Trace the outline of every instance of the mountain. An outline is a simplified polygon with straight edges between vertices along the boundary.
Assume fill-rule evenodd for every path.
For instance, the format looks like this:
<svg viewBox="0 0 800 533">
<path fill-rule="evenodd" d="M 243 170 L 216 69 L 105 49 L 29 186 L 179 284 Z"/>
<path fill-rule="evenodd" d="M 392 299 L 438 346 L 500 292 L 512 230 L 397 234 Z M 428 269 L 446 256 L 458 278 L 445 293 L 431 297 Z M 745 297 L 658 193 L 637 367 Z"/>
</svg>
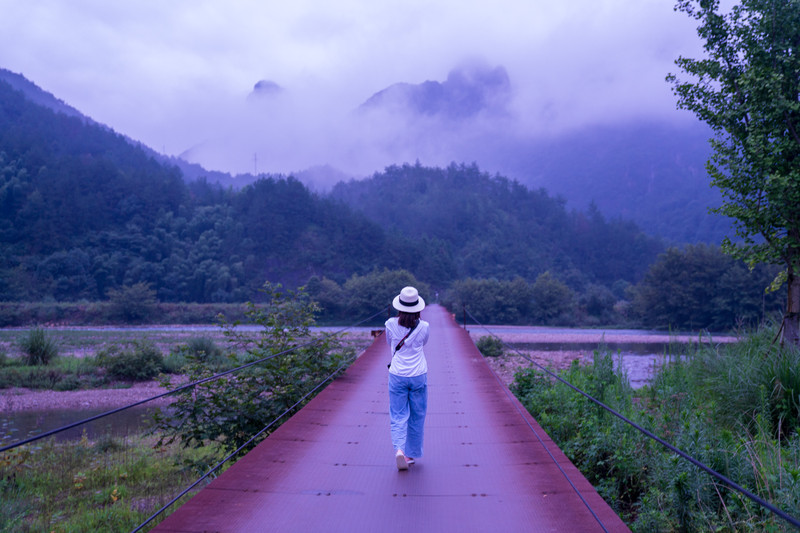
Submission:
<svg viewBox="0 0 800 533">
<path fill-rule="evenodd" d="M 413 115 L 435 116 L 453 120 L 463 120 L 487 112 L 504 114 L 510 100 L 511 86 L 509 77 L 504 67 L 487 68 L 483 65 L 452 70 L 445 82 L 427 81 L 420 84 L 397 83 L 375 94 L 358 107 L 358 112 L 367 114 L 372 110 L 390 108 Z"/>
<path fill-rule="evenodd" d="M 712 132 L 699 121 L 676 122 L 648 120 L 599 125 L 588 125 L 576 130 L 545 136 L 524 131 L 525 117 L 515 116 L 512 107 L 513 86 L 504 68 L 473 68 L 452 71 L 445 82 L 426 81 L 419 84 L 398 83 L 374 94 L 357 109 L 367 122 L 370 114 L 383 122 L 392 122 L 399 125 L 384 136 L 392 146 L 403 146 L 424 161 L 437 158 L 436 151 L 449 155 L 451 162 L 475 162 L 483 168 L 517 180 L 531 188 L 542 187 L 566 200 L 569 207 L 582 210 L 593 204 L 607 217 L 632 220 L 648 232 L 676 243 L 719 242 L 729 231 L 731 222 L 721 216 L 709 214 L 708 209 L 720 205 L 721 194 L 712 188 L 704 167 L 711 153 L 708 141 Z"/>
<path fill-rule="evenodd" d="M 663 122 L 639 122 L 612 126 L 596 126 L 548 140 L 519 144 L 501 165 L 507 175 L 513 176 L 532 187 L 539 186 L 565 198 L 570 206 L 583 210 L 593 203 L 607 216 L 635 221 L 644 231 L 676 243 L 719 243 L 725 235 L 730 233 L 730 220 L 720 215 L 710 214 L 708 209 L 721 205 L 721 191 L 712 187 L 704 166 L 711 154 L 708 140 L 713 134 L 701 123 L 675 124 Z"/>
<path fill-rule="evenodd" d="M 329 196 L 315 193 L 295 178 L 264 176 L 241 188 L 224 188 L 205 180 L 186 181 L 177 167 L 153 156 L 151 150 L 81 116 L 68 115 L 36 103 L 4 81 L 0 81 L 0 301 L 91 301 L 104 299 L 109 290 L 141 283 L 150 284 L 162 302 L 214 302 L 251 300 L 265 280 L 296 286 L 324 278 L 342 285 L 352 278 L 387 269 L 405 269 L 432 286 L 443 289 L 463 277 L 533 280 L 547 270 L 577 290 L 596 285 L 623 287 L 638 280 L 662 248 L 660 241 L 643 235 L 631 222 L 607 221 L 597 210 L 567 211 L 560 200 L 506 178 L 489 175 L 473 165 L 452 165 L 448 167 L 393 166 L 367 180 L 342 182 Z M 333 170 L 322 167 L 316 173 L 328 174 Z"/>
<path fill-rule="evenodd" d="M 330 192 L 332 197 L 390 230 L 430 245 L 432 255 L 427 260 L 447 265 L 449 270 L 436 273 L 446 279 L 483 278 L 510 279 L 516 275 L 531 281 L 549 269 L 579 289 L 593 283 L 610 287 L 620 281 L 638 280 L 664 247 L 658 239 L 647 237 L 633 223 L 621 221 L 608 221 L 595 208 L 582 212 L 567 212 L 562 200 L 551 197 L 544 189 L 532 190 L 516 181 L 483 172 L 475 165 L 451 165 L 446 168 L 428 167 L 417 164 L 390 167 L 366 180 L 341 182 Z"/>
<path fill-rule="evenodd" d="M 91 120 L 76 109 L 70 106 L 50 93 L 43 90 L 32 82 L 20 74 L 12 72 L 6 69 L 0 68 L 0 81 L 3 81 L 16 90 L 20 92 L 30 101 L 38 105 L 67 116 L 80 118 L 85 121 Z"/>
<path fill-rule="evenodd" d="M 730 231 L 730 221 L 707 210 L 721 203 L 719 191 L 710 187 L 704 166 L 710 154 L 707 140 L 712 134 L 703 124 L 695 121 L 682 122 L 646 121 L 590 126 L 546 138 L 525 133 L 519 126 L 523 118 L 515 115 L 513 81 L 503 66 L 469 65 L 452 70 L 444 81 L 393 84 L 366 99 L 351 116 L 346 133 L 328 143 L 338 147 L 328 163 L 298 165 L 292 175 L 322 194 L 336 183 L 367 174 L 350 171 L 346 159 L 337 159 L 337 154 L 351 153 L 362 165 L 386 161 L 390 165 L 422 160 L 426 165 L 445 167 L 451 163 L 477 163 L 483 170 L 513 179 L 533 189 L 543 188 L 565 200 L 568 209 L 585 210 L 594 204 L 606 218 L 631 220 L 648 233 L 675 243 L 718 243 Z M 200 179 L 238 189 L 254 182 L 259 176 L 206 170 L 199 164 L 157 153 L 131 139 L 126 139 L 158 161 L 179 168 L 188 181 Z M 92 120 L 19 75 L 0 69 L 0 78 L 23 92 L 28 100 L 68 116 Z M 290 91 L 267 79 L 256 84 L 248 98 L 260 102 L 282 97 Z M 383 165 L 372 168 L 369 174 L 387 167 Z M 354 140 L 348 137 L 353 131 L 360 135 Z M 269 171 L 269 160 L 261 164 Z"/>
<path fill-rule="evenodd" d="M 402 262 L 412 264 L 395 247 L 410 255 L 415 246 L 400 237 L 390 244 L 381 227 L 349 209 L 314 194 L 296 179 L 263 177 L 238 190 L 224 189 L 205 180 L 186 182 L 178 168 L 152 156 L 152 151 L 81 116 L 54 111 L 50 105 L 39 105 L 4 81 L 0 81 L 0 301 L 102 300 L 108 290 L 141 282 L 151 284 L 161 301 L 239 301 L 252 298 L 266 279 L 297 286 L 316 273 L 341 281 L 351 275 Z"/>
</svg>

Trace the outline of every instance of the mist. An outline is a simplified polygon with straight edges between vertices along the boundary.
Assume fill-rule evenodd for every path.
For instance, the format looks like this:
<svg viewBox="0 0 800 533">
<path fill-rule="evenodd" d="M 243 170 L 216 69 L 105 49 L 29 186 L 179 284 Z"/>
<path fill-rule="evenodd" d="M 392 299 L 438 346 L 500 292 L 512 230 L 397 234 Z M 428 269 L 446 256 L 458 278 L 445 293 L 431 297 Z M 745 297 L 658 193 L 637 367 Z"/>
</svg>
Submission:
<svg viewBox="0 0 800 533">
<path fill-rule="evenodd" d="M 693 21 L 662 0 L 578 0 L 567 3 L 503 0 L 489 4 L 451 0 L 390 2 L 351 0 L 329 5 L 303 0 L 288 4 L 175 0 L 171 2 L 125 0 L 108 4 L 90 0 L 23 2 L 0 0 L 0 66 L 21 74 L 94 119 L 167 155 L 179 155 L 210 169 L 236 173 L 291 173 L 326 164 L 352 176 L 364 176 L 391 164 L 418 161 L 430 165 L 477 161 L 489 171 L 499 170 L 509 148 L 596 125 L 641 120 L 687 121 L 692 119 L 675 108 L 675 99 L 664 79 L 679 55 L 698 56 L 701 50 Z M 464 116 L 419 112 L 402 105 L 373 107 L 366 113 L 361 106 L 376 94 L 399 83 L 418 88 L 427 82 L 445 84 L 452 73 L 504 68 L 510 82 L 501 102 Z M 258 83 L 273 90 L 253 93 Z"/>
</svg>

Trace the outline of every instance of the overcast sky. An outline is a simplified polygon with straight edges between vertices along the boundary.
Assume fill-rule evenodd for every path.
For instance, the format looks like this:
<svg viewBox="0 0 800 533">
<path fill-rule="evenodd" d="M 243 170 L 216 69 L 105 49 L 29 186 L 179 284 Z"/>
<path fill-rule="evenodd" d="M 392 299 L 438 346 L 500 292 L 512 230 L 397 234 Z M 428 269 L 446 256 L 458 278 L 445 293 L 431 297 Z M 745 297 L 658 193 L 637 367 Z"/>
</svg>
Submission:
<svg viewBox="0 0 800 533">
<path fill-rule="evenodd" d="M 467 61 L 505 67 L 512 82 L 517 127 L 545 136 L 592 123 L 647 118 L 687 120 L 687 113 L 678 111 L 664 75 L 676 71 L 673 61 L 680 55 L 699 56 L 700 45 L 692 19 L 674 11 L 672 0 L 498 0 L 480 2 L 465 0 L 287 0 L 0 0 L 0 66 L 21 74 L 90 117 L 169 155 L 178 155 L 193 148 L 198 159 L 207 166 L 237 172 L 288 172 L 308 165 L 338 162 L 332 152 L 371 150 L 362 136 L 357 142 L 348 137 L 347 114 L 376 92 L 396 82 L 445 81 L 450 70 Z M 247 98 L 258 80 L 271 80 L 283 88 L 286 96 L 277 104 L 260 108 Z M 371 161 L 348 170 L 365 172 L 387 160 Z"/>
</svg>

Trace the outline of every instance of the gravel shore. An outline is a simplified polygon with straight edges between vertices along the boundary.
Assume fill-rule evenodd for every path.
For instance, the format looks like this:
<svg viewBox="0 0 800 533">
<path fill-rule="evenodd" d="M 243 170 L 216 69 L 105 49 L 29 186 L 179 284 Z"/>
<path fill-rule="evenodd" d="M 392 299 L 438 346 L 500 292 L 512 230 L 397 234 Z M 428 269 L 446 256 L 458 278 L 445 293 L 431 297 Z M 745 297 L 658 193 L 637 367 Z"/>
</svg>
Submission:
<svg viewBox="0 0 800 533">
<path fill-rule="evenodd" d="M 165 389 L 160 386 L 157 381 L 134 384 L 128 388 L 99 389 L 70 391 L 32 390 L 21 388 L 4 389 L 0 398 L 0 413 L 9 413 L 55 409 L 74 409 L 78 410 L 105 409 L 109 410 L 131 404 L 164 393 Z M 164 405 L 168 403 L 168 399 L 153 400 L 152 406 Z"/>
</svg>

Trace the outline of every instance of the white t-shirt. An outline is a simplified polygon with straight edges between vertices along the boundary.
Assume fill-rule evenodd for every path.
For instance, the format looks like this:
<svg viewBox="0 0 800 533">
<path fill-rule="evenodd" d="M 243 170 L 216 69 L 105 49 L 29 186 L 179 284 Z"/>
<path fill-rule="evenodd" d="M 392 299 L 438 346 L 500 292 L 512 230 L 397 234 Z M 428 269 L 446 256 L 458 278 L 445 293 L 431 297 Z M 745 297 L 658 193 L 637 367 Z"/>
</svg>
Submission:
<svg viewBox="0 0 800 533">
<path fill-rule="evenodd" d="M 423 349 L 428 340 L 429 334 L 429 323 L 420 319 L 419 324 L 405 341 L 403 346 L 395 352 L 394 348 L 405 336 L 410 329 L 399 325 L 397 317 L 392 317 L 385 322 L 387 343 L 389 344 L 390 351 L 393 355 L 389 372 L 396 375 L 406 377 L 413 377 L 427 373 L 427 364 Z"/>
</svg>

